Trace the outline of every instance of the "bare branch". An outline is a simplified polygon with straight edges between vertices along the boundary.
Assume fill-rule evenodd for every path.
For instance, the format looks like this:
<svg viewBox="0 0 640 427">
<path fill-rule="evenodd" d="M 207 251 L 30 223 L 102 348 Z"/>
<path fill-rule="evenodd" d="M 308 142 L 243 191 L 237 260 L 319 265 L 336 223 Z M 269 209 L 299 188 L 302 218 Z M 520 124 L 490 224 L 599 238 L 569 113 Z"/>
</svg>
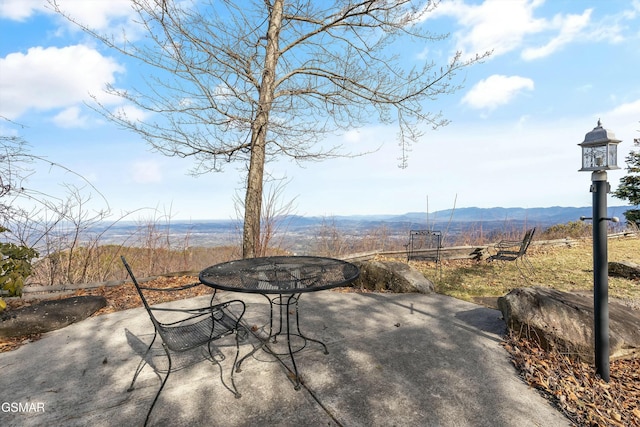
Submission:
<svg viewBox="0 0 640 427">
<path fill-rule="evenodd" d="M 462 60 L 459 52 L 441 67 L 433 61 L 399 56 L 395 43 L 437 43 L 448 36 L 427 31 L 424 18 L 437 5 L 436 1 L 412 0 L 335 0 L 329 3 L 310 0 L 248 0 L 240 2 L 229 0 L 132 0 L 139 24 L 146 34 L 144 40 L 132 41 L 125 35 L 101 34 L 64 13 L 54 0 L 48 0 L 53 8 L 109 48 L 140 62 L 144 86 L 124 89 L 109 86 L 106 91 L 147 116 L 139 119 L 128 114 L 124 108 L 113 110 L 96 102 L 95 109 L 122 127 L 136 132 L 156 150 L 164 155 L 193 158 L 195 174 L 220 170 L 229 162 L 248 163 L 245 228 L 245 234 L 258 234 L 264 163 L 283 155 L 302 162 L 350 154 L 339 145 L 325 147 L 327 136 L 374 122 L 397 125 L 401 156 L 400 167 L 406 167 L 410 148 L 428 128 L 434 129 L 449 123 L 440 112 L 433 112 L 430 103 L 462 87 L 454 80 L 457 72 L 486 58 L 491 53 L 482 53 L 469 60 Z M 255 236 L 245 238 L 245 246 L 256 245 L 259 239 Z"/>
</svg>

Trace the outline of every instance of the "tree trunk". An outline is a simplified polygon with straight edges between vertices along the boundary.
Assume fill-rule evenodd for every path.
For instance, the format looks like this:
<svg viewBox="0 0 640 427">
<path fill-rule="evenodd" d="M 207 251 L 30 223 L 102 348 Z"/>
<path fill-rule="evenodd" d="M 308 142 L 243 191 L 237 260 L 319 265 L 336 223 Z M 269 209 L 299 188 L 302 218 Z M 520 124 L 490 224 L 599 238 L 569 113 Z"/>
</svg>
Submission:
<svg viewBox="0 0 640 427">
<path fill-rule="evenodd" d="M 276 68 L 279 56 L 279 35 L 282 23 L 283 0 L 275 0 L 271 11 L 267 33 L 267 43 L 265 55 L 265 61 L 260 89 L 258 110 L 252 127 L 250 164 L 247 179 L 247 187 L 245 199 L 245 207 L 243 231 L 243 258 L 255 257 L 259 252 L 261 211 L 266 142 L 269 115 L 273 100 L 275 89 L 274 85 Z"/>
</svg>

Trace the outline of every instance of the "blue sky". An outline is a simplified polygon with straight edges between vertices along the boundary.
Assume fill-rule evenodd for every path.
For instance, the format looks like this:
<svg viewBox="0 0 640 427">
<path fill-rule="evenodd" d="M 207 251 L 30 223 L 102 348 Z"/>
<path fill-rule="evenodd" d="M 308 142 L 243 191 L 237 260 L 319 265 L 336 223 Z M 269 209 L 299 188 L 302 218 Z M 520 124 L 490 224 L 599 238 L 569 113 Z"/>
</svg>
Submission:
<svg viewBox="0 0 640 427">
<path fill-rule="evenodd" d="M 444 0 L 423 22 L 433 32 L 451 34 L 446 41 L 428 45 L 398 44 L 397 49 L 409 60 L 433 59 L 443 64 L 457 49 L 468 55 L 493 49 L 492 57 L 458 74 L 463 90 L 425 105 L 428 110 L 441 111 L 452 122 L 446 127 L 425 134 L 412 148 L 407 169 L 399 169 L 395 127 L 375 124 L 328 138 L 356 152 L 381 148 L 366 156 L 298 165 L 285 159 L 268 165 L 271 175 L 289 179 L 282 199 L 295 201 L 297 215 L 330 216 L 360 214 L 393 214 L 464 207 L 510 207 L 591 206 L 590 173 L 580 173 L 580 142 L 599 120 L 621 140 L 618 163 L 622 166 L 640 126 L 640 0 L 625 1 L 531 0 Z M 232 164 L 223 172 L 194 177 L 188 174 L 193 165 L 188 159 L 169 158 L 151 151 L 137 135 L 120 130 L 87 107 L 92 95 L 110 107 L 126 107 L 121 100 L 107 97 L 101 90 L 106 83 L 125 89 L 135 81 L 139 65 L 107 49 L 49 10 L 43 0 L 1 0 L 0 5 L 0 115 L 21 126 L 0 121 L 0 132 L 5 135 L 20 134 L 30 145 L 31 153 L 63 165 L 87 178 L 104 197 L 114 216 L 144 208 L 157 209 L 177 219 L 235 219 L 234 194 L 242 188 L 243 172 Z M 127 0 L 59 0 L 60 6 L 90 26 L 106 31 L 125 25 L 136 35 Z M 27 185 L 44 193 L 63 196 L 66 183 L 81 185 L 75 176 L 39 162 Z M 106 203 L 95 193 L 87 208 L 102 209 Z M 614 190 L 625 171 L 608 172 Z M 625 203 L 610 197 L 609 205 Z M 151 216 L 153 211 L 143 211 L 136 216 Z"/>
</svg>

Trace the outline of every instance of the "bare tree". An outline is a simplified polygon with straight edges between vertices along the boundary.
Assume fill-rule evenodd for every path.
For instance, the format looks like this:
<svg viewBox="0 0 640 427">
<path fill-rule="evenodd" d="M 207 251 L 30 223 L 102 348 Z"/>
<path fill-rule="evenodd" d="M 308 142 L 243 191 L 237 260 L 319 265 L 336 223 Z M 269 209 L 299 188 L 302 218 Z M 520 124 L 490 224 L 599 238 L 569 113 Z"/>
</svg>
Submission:
<svg viewBox="0 0 640 427">
<path fill-rule="evenodd" d="M 9 130 L 0 135 L 0 229 L 7 231 L 3 236 L 10 243 L 36 250 L 40 257 L 37 263 L 45 262 L 48 275 L 45 283 L 52 283 L 56 276 L 62 276 L 71 284 L 77 279 L 82 280 L 87 274 L 96 244 L 86 245 L 86 250 L 80 248 L 82 235 L 92 226 L 104 219 L 109 213 L 107 201 L 90 182 L 75 172 L 60 164 L 34 154 L 29 151 L 29 146 L 12 126 L 25 127 L 0 116 Z M 64 195 L 45 193 L 30 185 L 29 178 L 35 174 L 36 165 L 46 166 L 51 170 L 55 169 L 84 183 L 80 186 L 59 182 L 60 186 L 64 188 Z M 107 209 L 89 210 L 86 206 L 91 200 L 93 194 L 98 194 Z M 80 258 L 82 262 L 74 264 L 74 260 Z"/>
<path fill-rule="evenodd" d="M 424 27 L 424 17 L 437 6 L 437 1 L 413 0 L 335 0 L 331 2 L 307 0 L 201 0 L 197 1 L 153 0 L 132 0 L 132 4 L 147 35 L 143 41 L 135 42 L 122 35 L 100 34 L 65 13 L 55 0 L 49 0 L 56 10 L 110 47 L 155 69 L 156 73 L 147 77 L 146 87 L 123 90 L 110 86 L 107 92 L 121 97 L 151 115 L 147 121 L 141 121 L 127 115 L 124 110 L 112 111 L 99 104 L 98 110 L 114 122 L 139 134 L 157 151 L 169 156 L 192 157 L 195 161 L 194 174 L 220 170 L 226 162 L 238 161 L 247 164 L 243 241 L 243 257 L 254 257 L 260 244 L 260 220 L 265 162 L 279 156 L 287 156 L 297 161 L 316 160 L 347 154 L 337 146 L 325 146 L 322 142 L 326 134 L 361 126 L 374 120 L 399 126 L 400 166 L 406 167 L 409 148 L 428 127 L 437 128 L 448 123 L 441 113 L 432 113 L 425 104 L 460 88 L 453 80 L 457 71 L 483 59 L 489 52 L 464 61 L 459 51 L 442 66 L 431 60 L 399 57 L 394 42 L 428 43 L 443 40 L 447 36 L 430 34 Z"/>
<path fill-rule="evenodd" d="M 0 134 L 0 218 L 5 218 L 11 215 L 12 205 L 6 201 L 18 193 L 26 192 L 23 182 L 32 172 L 28 166 L 33 160 L 33 156 L 28 153 L 28 145 L 24 139 L 17 135 L 10 135 Z M 0 120 L 4 121 L 8 124 L 13 123 L 0 115 Z"/>
<path fill-rule="evenodd" d="M 266 184 L 262 203 L 260 239 L 255 249 L 255 256 L 266 256 L 270 248 L 283 250 L 285 233 L 292 217 L 295 214 L 297 197 L 290 198 L 286 198 L 285 193 L 286 186 L 291 180 L 285 176 L 280 178 L 275 178 L 271 177 L 264 183 Z M 234 206 L 239 219 L 245 210 L 242 198 L 237 193 L 234 197 Z M 275 237 L 279 237 L 278 241 L 274 243 Z"/>
</svg>

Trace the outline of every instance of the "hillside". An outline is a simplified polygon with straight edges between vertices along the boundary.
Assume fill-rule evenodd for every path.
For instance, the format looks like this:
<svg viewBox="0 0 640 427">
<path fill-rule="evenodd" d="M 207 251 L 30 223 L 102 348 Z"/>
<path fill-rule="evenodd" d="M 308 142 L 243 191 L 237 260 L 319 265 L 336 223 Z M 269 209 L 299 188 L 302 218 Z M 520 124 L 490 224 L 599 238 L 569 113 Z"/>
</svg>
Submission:
<svg viewBox="0 0 640 427">
<path fill-rule="evenodd" d="M 468 207 L 429 213 L 423 212 L 413 212 L 400 215 L 390 215 L 378 214 L 366 215 L 313 217 L 301 216 L 290 216 L 276 219 L 280 235 L 294 250 L 303 250 L 324 231 L 336 229 L 345 237 L 360 237 L 369 235 L 375 230 L 385 229 L 388 237 L 405 238 L 409 230 L 427 228 L 446 230 L 448 235 L 452 237 L 481 227 L 484 233 L 503 233 L 521 229 L 527 226 L 536 226 L 543 229 L 553 225 L 579 220 L 580 216 L 591 216 L 591 207 L 506 208 L 482 208 Z M 209 247 L 234 244 L 240 240 L 241 228 L 239 221 L 231 220 L 204 220 L 190 221 L 178 220 L 167 223 L 154 224 L 154 231 L 169 235 L 172 240 L 181 243 L 187 239 L 190 246 Z M 115 224 L 104 223 L 92 228 L 88 233 L 101 234 L 101 242 L 119 244 L 124 241 L 131 241 L 131 236 L 145 234 L 149 229 L 148 224 L 130 221 L 122 221 Z M 609 207 L 609 215 L 623 218 L 623 212 L 630 208 L 623 206 Z"/>
<path fill-rule="evenodd" d="M 442 223 L 451 220 L 455 222 L 527 221 L 533 224 L 544 225 L 552 225 L 577 220 L 582 216 L 591 216 L 592 207 L 561 207 L 557 206 L 545 208 L 521 208 L 517 207 L 511 208 L 496 207 L 492 208 L 482 208 L 470 207 L 438 211 L 428 214 L 424 212 L 416 213 L 410 213 L 400 216 L 391 217 L 390 221 L 402 221 L 425 222 L 428 218 L 430 222 Z M 608 209 L 610 216 L 623 217 L 623 212 L 631 207 L 625 206 L 613 206 Z"/>
</svg>

